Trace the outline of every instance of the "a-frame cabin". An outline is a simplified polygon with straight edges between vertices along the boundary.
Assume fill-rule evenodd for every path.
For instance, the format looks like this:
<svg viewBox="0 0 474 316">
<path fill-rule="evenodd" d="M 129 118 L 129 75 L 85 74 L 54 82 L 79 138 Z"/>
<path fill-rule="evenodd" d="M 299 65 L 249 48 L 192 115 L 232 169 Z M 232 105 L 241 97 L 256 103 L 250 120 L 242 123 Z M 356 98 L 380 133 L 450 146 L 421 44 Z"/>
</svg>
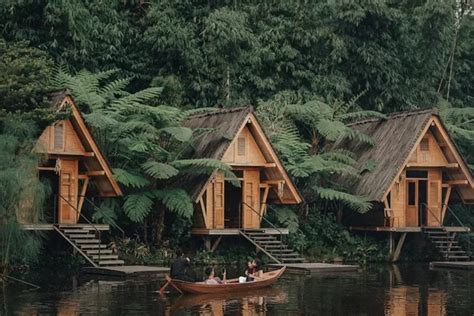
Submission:
<svg viewBox="0 0 474 316">
<path fill-rule="evenodd" d="M 457 223 L 456 227 L 447 227 L 444 222 L 448 213 L 453 213 L 449 206 L 449 202 L 474 203 L 474 183 L 471 171 L 464 160 L 435 109 L 396 113 L 390 115 L 384 119 L 371 119 L 351 124 L 350 127 L 371 137 L 374 142 L 372 147 L 353 141 L 346 141 L 336 144 L 335 148 L 349 149 L 357 154 L 359 168 L 370 161 L 376 164 L 372 172 L 366 172 L 352 185 L 353 193 L 366 196 L 374 203 L 373 209 L 365 214 L 350 213 L 343 221 L 353 230 L 370 231 L 408 232 L 431 232 L 433 237 L 437 229 L 440 235 L 470 230 L 461 223 Z"/>
<path fill-rule="evenodd" d="M 192 234 L 206 236 L 238 235 L 245 231 L 256 230 L 262 228 L 262 220 L 269 204 L 298 204 L 302 201 L 302 197 L 296 188 L 250 107 L 217 110 L 213 112 L 193 116 L 186 120 L 183 125 L 192 129 L 210 129 L 195 140 L 193 152 L 187 157 L 194 159 L 206 158 L 220 160 L 230 165 L 241 186 L 231 184 L 235 179 L 226 178 L 222 172 L 215 171 L 212 175 L 190 175 L 180 181 L 180 186 L 187 190 L 195 204 L 194 223 Z M 288 234 L 287 229 L 268 227 L 265 232 L 277 234 L 281 233 Z"/>
<path fill-rule="evenodd" d="M 120 266 L 124 264 L 107 244 L 102 244 L 101 233 L 110 229 L 109 224 L 95 224 L 81 212 L 86 204 L 96 211 L 100 211 L 89 197 L 116 197 L 122 195 L 121 189 L 113 177 L 112 170 L 96 142 L 73 98 L 67 91 L 63 91 L 49 95 L 52 108 L 58 112 L 63 112 L 67 118 L 57 121 L 45 128 L 38 140 L 34 149 L 39 154 L 45 156 L 38 168 L 39 177 L 48 178 L 52 188 L 52 202 L 51 209 L 47 210 L 46 223 L 39 223 L 26 214 L 21 213 L 17 214 L 18 222 L 22 224 L 23 229 L 30 230 L 56 231 L 75 251 L 80 254 L 95 268 L 102 266 Z"/>
<path fill-rule="evenodd" d="M 122 195 L 121 189 L 113 177 L 110 166 L 100 150 L 71 95 L 65 91 L 50 96 L 52 106 L 59 112 L 69 112 L 69 118 L 55 122 L 44 130 L 38 140 L 35 149 L 37 153 L 46 155 L 46 159 L 38 168 L 39 172 L 53 179 L 54 193 L 57 197 L 57 218 L 54 219 L 55 223 L 64 224 L 77 224 L 86 195 L 102 197 L 114 197 Z"/>
</svg>

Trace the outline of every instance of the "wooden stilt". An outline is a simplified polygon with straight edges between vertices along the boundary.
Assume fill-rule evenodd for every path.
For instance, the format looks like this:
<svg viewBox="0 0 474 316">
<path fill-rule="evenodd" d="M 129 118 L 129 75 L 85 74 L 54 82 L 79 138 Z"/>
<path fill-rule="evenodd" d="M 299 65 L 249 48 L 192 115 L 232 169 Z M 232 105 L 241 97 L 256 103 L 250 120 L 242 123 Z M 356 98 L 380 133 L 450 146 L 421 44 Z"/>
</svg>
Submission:
<svg viewBox="0 0 474 316">
<path fill-rule="evenodd" d="M 390 261 L 393 257 L 394 247 L 394 234 L 393 232 L 389 232 L 389 255 L 388 257 Z"/>
<path fill-rule="evenodd" d="M 208 236 L 202 238 L 204 238 L 204 246 L 207 251 L 211 251 L 211 242 L 210 237 L 206 237 Z"/>
<path fill-rule="evenodd" d="M 402 233 L 399 239 L 396 247 L 391 258 L 391 262 L 395 262 L 398 261 L 401 253 L 402 248 L 406 238 L 407 234 L 405 231 L 404 233 Z"/>
<path fill-rule="evenodd" d="M 214 252 L 217 248 L 219 244 L 222 239 L 223 236 L 221 234 L 216 240 L 210 249 L 211 252 Z"/>
</svg>

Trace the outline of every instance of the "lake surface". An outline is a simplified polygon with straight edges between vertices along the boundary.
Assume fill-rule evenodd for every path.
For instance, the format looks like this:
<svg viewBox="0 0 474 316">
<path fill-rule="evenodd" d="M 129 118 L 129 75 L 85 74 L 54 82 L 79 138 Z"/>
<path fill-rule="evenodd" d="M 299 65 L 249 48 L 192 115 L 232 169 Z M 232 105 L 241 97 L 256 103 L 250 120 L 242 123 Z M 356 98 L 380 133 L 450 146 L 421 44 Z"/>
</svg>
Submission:
<svg viewBox="0 0 474 316">
<path fill-rule="evenodd" d="M 274 287 L 252 293 L 241 294 L 235 293 L 223 296 L 191 295 L 168 295 L 161 297 L 157 292 L 162 284 L 162 280 L 148 280 L 100 281 L 85 277 L 70 277 L 58 273 L 54 275 L 42 274 L 30 279 L 43 287 L 38 290 L 32 290 L 24 286 L 12 285 L 0 290 L 0 315 L 333 315 L 474 315 L 474 273 L 465 271 L 430 271 L 427 264 L 369 266 L 359 272 L 327 273 L 318 273 L 310 275 L 285 274 Z"/>
</svg>

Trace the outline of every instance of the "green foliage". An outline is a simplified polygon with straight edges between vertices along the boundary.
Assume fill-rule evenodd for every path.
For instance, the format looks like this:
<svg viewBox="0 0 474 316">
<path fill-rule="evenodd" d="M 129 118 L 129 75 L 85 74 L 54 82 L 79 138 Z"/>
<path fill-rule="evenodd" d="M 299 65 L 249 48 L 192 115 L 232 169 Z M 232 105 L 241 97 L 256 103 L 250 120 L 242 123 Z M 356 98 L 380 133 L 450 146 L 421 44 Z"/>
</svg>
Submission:
<svg viewBox="0 0 474 316">
<path fill-rule="evenodd" d="M 290 235 L 290 242 L 297 249 L 301 249 L 309 256 L 317 260 L 333 260 L 338 257 L 342 258 L 346 261 L 352 261 L 360 263 L 365 263 L 369 261 L 381 261 L 385 260 L 385 256 L 380 246 L 374 240 L 368 240 L 352 235 L 343 227 L 336 223 L 334 217 L 316 212 L 311 212 L 310 214 L 302 224 L 300 232 Z"/>
<path fill-rule="evenodd" d="M 23 41 L 15 43 L 9 43 L 0 37 L 0 99 L 1 109 L 11 112 L 20 111 L 22 112 L 29 111 L 42 105 L 45 95 L 49 88 L 48 84 L 53 68 L 53 62 L 46 52 L 36 48 L 29 47 L 27 42 Z"/>
<path fill-rule="evenodd" d="M 22 116 L 14 113 L 0 118 L 0 263 L 1 273 L 7 273 L 11 265 L 17 263 L 32 263 L 37 259 L 41 246 L 41 239 L 39 235 L 21 229 L 18 221 L 37 222 L 41 221 L 45 199 L 50 192 L 47 185 L 41 183 L 38 178 L 32 177 L 36 172 L 36 168 L 39 162 L 39 157 L 32 153 L 35 125 L 32 121 L 24 121 Z"/>
<path fill-rule="evenodd" d="M 364 197 L 351 194 L 348 187 L 344 187 L 337 181 L 336 176 L 341 175 L 348 177 L 357 178 L 363 170 L 357 170 L 355 156 L 350 152 L 342 150 L 332 150 L 330 145 L 339 140 L 347 138 L 361 140 L 369 144 L 373 143 L 370 138 L 360 133 L 356 133 L 345 124 L 353 118 L 358 119 L 373 117 L 384 117 L 378 112 L 360 110 L 356 103 L 358 97 L 354 98 L 347 103 L 338 101 L 331 105 L 320 101 L 312 101 L 306 102 L 291 94 L 280 94 L 272 100 L 261 103 L 257 110 L 258 117 L 266 128 L 267 133 L 275 146 L 291 175 L 295 177 L 299 188 L 305 197 L 306 203 L 311 206 L 324 204 L 324 208 L 330 208 L 327 203 L 332 203 L 332 208 L 336 210 L 342 206 L 346 206 L 357 210 L 363 213 L 370 209 L 371 203 Z"/>
</svg>

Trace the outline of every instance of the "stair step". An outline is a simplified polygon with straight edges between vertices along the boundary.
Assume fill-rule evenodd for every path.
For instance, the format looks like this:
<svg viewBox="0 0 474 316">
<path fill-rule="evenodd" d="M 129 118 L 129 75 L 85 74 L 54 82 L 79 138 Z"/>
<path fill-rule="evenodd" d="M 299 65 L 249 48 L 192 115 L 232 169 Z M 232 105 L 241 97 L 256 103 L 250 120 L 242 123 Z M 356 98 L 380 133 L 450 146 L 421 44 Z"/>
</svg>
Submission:
<svg viewBox="0 0 474 316">
<path fill-rule="evenodd" d="M 93 255 L 91 256 L 94 261 L 99 260 L 107 260 L 112 259 L 117 260 L 119 258 L 118 255 L 114 254 L 102 254 L 102 253 L 99 255 Z"/>
<path fill-rule="evenodd" d="M 89 244 L 99 244 L 101 241 L 97 239 L 73 239 L 74 242 L 80 244 L 88 243 Z"/>
<path fill-rule="evenodd" d="M 280 261 L 282 261 L 286 263 L 293 262 L 303 262 L 307 259 L 303 258 L 299 257 L 301 258 L 285 258 Z"/>
<path fill-rule="evenodd" d="M 69 238 L 74 240 L 84 238 L 88 239 L 89 238 L 96 238 L 95 234 L 67 234 L 67 235 Z"/>
<path fill-rule="evenodd" d="M 84 229 L 80 228 L 81 229 L 63 229 L 62 231 L 66 234 L 81 234 L 88 233 L 89 231 L 88 229 Z"/>
<path fill-rule="evenodd" d="M 436 240 L 431 242 L 434 242 L 432 243 L 441 244 L 451 244 L 449 243 L 453 244 L 453 245 L 458 243 L 458 241 L 456 240 L 444 241 L 446 240 Z"/>
<path fill-rule="evenodd" d="M 107 245 L 101 244 L 97 244 L 97 243 L 95 244 L 79 244 L 79 247 L 82 249 L 96 249 L 100 248 L 103 249 L 107 248 Z"/>
<path fill-rule="evenodd" d="M 85 249 L 86 254 L 88 255 L 92 255 L 99 254 L 99 249 Z M 113 251 L 110 249 L 101 249 L 100 252 L 101 255 L 106 254 L 113 254 Z"/>
<path fill-rule="evenodd" d="M 124 261 L 122 260 L 102 260 L 97 263 L 101 266 L 105 266 L 122 265 L 124 264 Z"/>
<path fill-rule="evenodd" d="M 266 240 L 262 241 L 258 241 L 258 243 L 263 245 L 272 244 L 283 244 L 280 241 L 276 240 Z"/>
<path fill-rule="evenodd" d="M 446 256 L 450 259 L 469 259 L 470 257 L 466 255 L 459 255 L 455 256 Z"/>
<path fill-rule="evenodd" d="M 276 254 L 274 255 L 280 258 L 293 258 L 291 257 L 295 258 L 294 257 L 298 258 L 300 255 L 296 253 L 291 253 L 287 254 L 280 254 L 276 255 Z"/>
<path fill-rule="evenodd" d="M 266 237 L 252 237 L 252 239 L 259 242 L 259 241 L 274 240 L 278 240 L 274 237 L 270 236 Z"/>
</svg>

